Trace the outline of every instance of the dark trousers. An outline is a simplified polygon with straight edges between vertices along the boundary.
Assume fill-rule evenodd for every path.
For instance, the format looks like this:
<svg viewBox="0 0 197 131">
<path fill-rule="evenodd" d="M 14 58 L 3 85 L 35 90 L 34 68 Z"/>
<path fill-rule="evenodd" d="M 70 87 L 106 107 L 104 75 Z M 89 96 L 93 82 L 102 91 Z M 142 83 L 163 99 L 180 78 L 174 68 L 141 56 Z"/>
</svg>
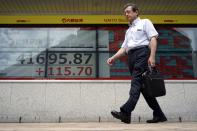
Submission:
<svg viewBox="0 0 197 131">
<path fill-rule="evenodd" d="M 142 47 L 137 49 L 131 50 L 128 53 L 128 58 L 129 56 L 128 62 L 129 66 L 129 70 L 133 79 L 131 83 L 131 86 L 129 94 L 130 95 L 129 98 L 124 105 L 123 104 L 120 108 L 121 111 L 130 115 L 131 113 L 134 109 L 136 105 L 140 95 L 140 91 L 142 93 L 146 101 L 149 106 L 153 111 L 153 117 L 163 117 L 164 115 L 155 97 L 152 97 L 148 96 L 144 93 L 143 92 L 141 87 L 142 85 L 142 73 L 144 73 L 148 68 L 148 60 L 150 52 L 150 51 L 147 45 L 146 47 Z"/>
</svg>

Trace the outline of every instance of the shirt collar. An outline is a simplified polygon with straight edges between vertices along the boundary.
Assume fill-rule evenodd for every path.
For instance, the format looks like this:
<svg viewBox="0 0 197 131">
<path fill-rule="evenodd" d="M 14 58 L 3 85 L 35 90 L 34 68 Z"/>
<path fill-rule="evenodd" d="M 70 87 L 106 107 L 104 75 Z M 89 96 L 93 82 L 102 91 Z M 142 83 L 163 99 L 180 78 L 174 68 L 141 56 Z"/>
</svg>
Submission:
<svg viewBox="0 0 197 131">
<path fill-rule="evenodd" d="M 131 23 L 129 23 L 129 26 L 135 26 L 136 25 L 139 20 L 140 22 L 140 18 L 138 17 Z"/>
</svg>

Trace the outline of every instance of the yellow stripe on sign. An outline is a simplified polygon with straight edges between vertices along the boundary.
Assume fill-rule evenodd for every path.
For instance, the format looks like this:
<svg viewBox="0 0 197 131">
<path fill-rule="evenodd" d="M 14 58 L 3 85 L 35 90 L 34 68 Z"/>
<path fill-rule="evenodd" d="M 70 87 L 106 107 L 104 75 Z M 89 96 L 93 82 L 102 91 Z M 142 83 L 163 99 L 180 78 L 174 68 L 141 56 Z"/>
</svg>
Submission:
<svg viewBox="0 0 197 131">
<path fill-rule="evenodd" d="M 124 16 L 122 15 L 44 15 L 40 16 L 22 15 L 19 16 L 0 16 L 0 24 L 126 24 L 128 23 Z M 141 15 L 140 18 L 147 18 L 151 20 L 154 24 L 197 24 L 197 15 Z"/>
</svg>

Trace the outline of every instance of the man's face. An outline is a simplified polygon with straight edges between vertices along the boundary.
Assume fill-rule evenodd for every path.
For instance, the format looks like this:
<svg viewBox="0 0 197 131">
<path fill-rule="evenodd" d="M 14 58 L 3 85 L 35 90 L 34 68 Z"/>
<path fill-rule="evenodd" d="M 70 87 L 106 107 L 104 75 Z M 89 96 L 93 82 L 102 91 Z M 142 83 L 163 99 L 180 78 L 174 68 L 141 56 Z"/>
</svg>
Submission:
<svg viewBox="0 0 197 131">
<path fill-rule="evenodd" d="M 132 22 L 136 17 L 137 19 L 138 12 L 137 11 L 135 12 L 134 13 L 131 6 L 129 6 L 124 10 L 124 14 L 129 22 Z"/>
</svg>

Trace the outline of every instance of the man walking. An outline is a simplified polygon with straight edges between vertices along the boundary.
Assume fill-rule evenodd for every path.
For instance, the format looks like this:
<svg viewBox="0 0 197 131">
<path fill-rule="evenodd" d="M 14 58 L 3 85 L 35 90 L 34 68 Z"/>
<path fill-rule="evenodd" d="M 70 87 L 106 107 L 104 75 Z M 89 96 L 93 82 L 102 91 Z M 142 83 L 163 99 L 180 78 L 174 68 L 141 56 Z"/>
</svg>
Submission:
<svg viewBox="0 0 197 131">
<path fill-rule="evenodd" d="M 126 17 L 129 22 L 129 27 L 125 35 L 125 39 L 121 47 L 116 54 L 109 58 L 107 61 L 108 64 L 111 65 L 119 58 L 127 54 L 128 56 L 129 71 L 133 79 L 131 83 L 131 88 L 129 94 L 129 99 L 120 108 L 120 112 L 114 111 L 110 112 L 115 118 L 119 119 L 123 122 L 126 123 L 130 123 L 131 119 L 131 113 L 134 109 L 139 98 L 141 91 L 149 106 L 153 111 L 153 119 L 149 120 L 146 121 L 149 123 L 154 123 L 167 121 L 166 117 L 162 111 L 155 97 L 152 97 L 148 96 L 142 92 L 141 88 L 142 82 L 142 73 L 144 73 L 148 68 L 148 64 L 153 67 L 155 66 L 155 56 L 157 45 L 157 40 L 158 34 L 153 25 L 151 21 L 147 19 L 141 19 L 138 17 L 139 13 L 138 7 L 135 4 L 129 3 L 124 6 L 124 13 Z"/>
</svg>

